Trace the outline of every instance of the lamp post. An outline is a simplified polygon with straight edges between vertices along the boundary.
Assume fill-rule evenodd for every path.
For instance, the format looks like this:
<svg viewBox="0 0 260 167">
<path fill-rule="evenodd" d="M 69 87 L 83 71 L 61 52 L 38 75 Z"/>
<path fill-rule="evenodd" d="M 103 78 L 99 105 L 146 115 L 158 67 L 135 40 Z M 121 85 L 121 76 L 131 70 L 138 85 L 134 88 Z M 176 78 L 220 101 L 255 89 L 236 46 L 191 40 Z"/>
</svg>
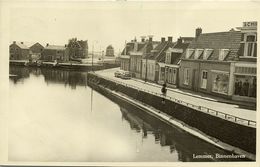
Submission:
<svg viewBox="0 0 260 167">
<path fill-rule="evenodd" d="M 94 43 L 97 43 L 99 41 L 94 40 L 92 44 L 92 64 L 91 62 L 92 66 L 91 64 L 91 69 L 93 72 L 93 64 L 94 50 Z"/>
</svg>

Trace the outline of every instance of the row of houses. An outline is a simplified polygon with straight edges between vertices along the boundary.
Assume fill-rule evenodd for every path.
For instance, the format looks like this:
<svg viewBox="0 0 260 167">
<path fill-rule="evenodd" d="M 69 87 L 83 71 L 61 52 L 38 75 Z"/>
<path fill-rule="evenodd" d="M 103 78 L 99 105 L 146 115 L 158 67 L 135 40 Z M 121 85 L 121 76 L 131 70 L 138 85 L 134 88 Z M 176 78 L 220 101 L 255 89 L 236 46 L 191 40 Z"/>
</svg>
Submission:
<svg viewBox="0 0 260 167">
<path fill-rule="evenodd" d="M 73 38 L 68 41 L 68 44 L 62 45 L 51 45 L 47 43 L 45 47 L 39 43 L 38 42 L 34 44 L 29 46 L 27 45 L 23 42 L 18 42 L 14 41 L 9 47 L 10 56 L 10 60 L 35 60 L 52 61 L 56 60 L 63 61 L 68 61 L 72 59 L 80 59 L 87 58 L 88 54 L 88 41 L 78 40 L 76 39 L 78 38 Z"/>
<path fill-rule="evenodd" d="M 159 41 L 153 41 L 150 35 L 147 40 L 141 36 L 141 41 L 133 40 L 127 43 L 120 57 L 121 65 L 121 69 L 132 73 L 134 77 L 142 79 L 146 81 L 155 82 L 159 84 L 167 83 L 168 87 L 178 87 L 187 89 L 198 92 L 206 93 L 231 99 L 245 101 L 256 102 L 256 76 L 257 46 L 257 22 L 244 22 L 242 27 L 237 27 L 236 30 L 232 29 L 226 32 L 202 33 L 202 28 L 197 28 L 195 32 L 195 37 L 181 37 L 174 41 L 169 36 L 167 41 L 163 38 Z"/>
</svg>

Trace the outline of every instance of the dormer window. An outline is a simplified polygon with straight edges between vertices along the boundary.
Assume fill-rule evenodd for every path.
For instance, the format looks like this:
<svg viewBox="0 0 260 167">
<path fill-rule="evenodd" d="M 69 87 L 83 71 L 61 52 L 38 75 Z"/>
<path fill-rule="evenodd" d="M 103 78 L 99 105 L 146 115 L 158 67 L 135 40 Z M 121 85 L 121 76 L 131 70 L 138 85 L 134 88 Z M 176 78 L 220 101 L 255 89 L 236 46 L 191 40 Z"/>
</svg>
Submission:
<svg viewBox="0 0 260 167">
<path fill-rule="evenodd" d="M 205 50 L 201 49 L 196 49 L 195 52 L 194 59 L 198 59 L 203 52 Z"/>
<path fill-rule="evenodd" d="M 203 60 L 207 60 L 212 53 L 213 51 L 213 49 L 205 49 L 203 55 Z"/>
<path fill-rule="evenodd" d="M 244 51 L 243 53 L 244 57 L 256 57 L 256 46 L 257 48 L 256 43 L 257 39 L 256 38 L 256 34 L 245 34 L 244 37 L 244 41 L 241 42 L 244 44 Z"/>
<path fill-rule="evenodd" d="M 228 54 L 229 53 L 229 49 L 220 49 L 219 54 L 219 60 L 224 60 Z"/>
<path fill-rule="evenodd" d="M 193 53 L 195 49 L 187 49 L 185 57 L 186 59 L 190 58 L 190 57 Z"/>
</svg>

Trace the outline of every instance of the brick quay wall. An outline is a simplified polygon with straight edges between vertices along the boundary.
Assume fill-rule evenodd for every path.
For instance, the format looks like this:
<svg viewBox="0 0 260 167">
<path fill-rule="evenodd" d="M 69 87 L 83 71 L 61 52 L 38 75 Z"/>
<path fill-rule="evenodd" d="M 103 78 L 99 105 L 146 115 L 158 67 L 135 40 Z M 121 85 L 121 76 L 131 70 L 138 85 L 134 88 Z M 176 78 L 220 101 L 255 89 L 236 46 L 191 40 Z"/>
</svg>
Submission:
<svg viewBox="0 0 260 167">
<path fill-rule="evenodd" d="M 120 84 L 104 78 L 92 73 L 88 73 L 88 81 L 90 81 L 96 85 L 108 88 L 108 89 L 122 94 L 127 96 L 132 99 L 148 105 L 176 119 L 181 121 L 189 126 L 193 127 L 206 134 L 221 141 L 230 145 L 241 149 L 247 152 L 254 154 L 256 153 L 256 128 L 248 126 L 243 125 L 220 118 L 197 110 L 175 102 L 169 99 L 165 99 L 165 104 L 162 104 L 162 98 L 161 96 L 150 93 L 130 87 Z"/>
</svg>

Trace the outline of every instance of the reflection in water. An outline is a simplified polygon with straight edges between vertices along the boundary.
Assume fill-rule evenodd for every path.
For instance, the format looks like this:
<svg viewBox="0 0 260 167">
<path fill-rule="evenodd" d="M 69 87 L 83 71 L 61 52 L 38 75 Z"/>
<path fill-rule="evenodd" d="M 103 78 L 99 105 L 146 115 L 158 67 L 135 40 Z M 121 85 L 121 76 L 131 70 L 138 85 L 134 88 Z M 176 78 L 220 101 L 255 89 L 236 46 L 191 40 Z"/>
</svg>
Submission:
<svg viewBox="0 0 260 167">
<path fill-rule="evenodd" d="M 44 79 L 47 84 L 54 83 L 59 83 L 64 84 L 65 88 L 68 84 L 72 89 L 76 89 L 76 85 L 85 86 L 87 85 L 87 79 L 86 81 L 87 74 L 83 72 L 72 71 L 68 70 L 55 69 L 41 68 L 31 68 L 23 67 L 15 66 L 17 67 L 12 66 L 11 65 L 9 74 L 14 74 L 18 76 L 14 77 L 9 78 L 15 83 L 19 82 L 21 80 L 22 82 L 22 79 L 29 78 L 29 74 L 36 76 L 44 75 Z"/>
<path fill-rule="evenodd" d="M 18 76 L 10 78 L 10 97 L 11 98 L 10 113 L 9 144 L 8 148 L 9 160 L 18 161 L 104 161 L 201 161 L 232 161 L 232 159 L 194 159 L 192 154 L 208 154 L 215 155 L 215 153 L 226 154 L 230 153 L 217 148 L 177 128 L 172 127 L 161 121 L 153 117 L 148 115 L 143 111 L 119 99 L 108 98 L 92 89 L 88 89 L 86 72 L 82 72 L 52 69 L 42 68 L 36 68 L 14 67 L 10 66 L 10 74 Z M 65 89 L 68 84 L 71 89 Z M 34 97 L 29 101 L 20 99 L 28 99 Z M 233 159 L 235 162 L 239 159 Z M 38 91 L 36 95 L 34 91 Z"/>
</svg>

